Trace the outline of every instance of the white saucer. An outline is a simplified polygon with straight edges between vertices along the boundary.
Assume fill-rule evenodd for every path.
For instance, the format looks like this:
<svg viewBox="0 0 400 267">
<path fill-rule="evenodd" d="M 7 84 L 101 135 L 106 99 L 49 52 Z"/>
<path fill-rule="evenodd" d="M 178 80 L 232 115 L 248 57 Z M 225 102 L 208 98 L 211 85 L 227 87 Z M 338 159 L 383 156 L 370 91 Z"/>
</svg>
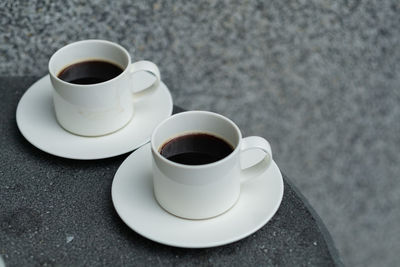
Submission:
<svg viewBox="0 0 400 267">
<path fill-rule="evenodd" d="M 121 165 L 115 175 L 112 186 L 112 201 L 117 212 L 124 222 L 132 229 L 141 235 L 151 240 L 164 244 L 177 247 L 196 248 L 214 247 L 230 243 L 249 236 L 267 223 L 279 208 L 283 195 L 283 181 L 281 172 L 274 161 L 271 166 L 263 175 L 253 179 L 242 185 L 241 194 L 237 203 L 227 212 L 215 218 L 204 220 L 189 220 L 176 217 L 165 211 L 159 206 L 154 198 L 152 181 L 150 144 L 146 145 L 133 152 Z"/>
<path fill-rule="evenodd" d="M 32 144 L 38 148 L 48 153 L 65 158 L 90 160 L 88 159 L 98 159 L 112 157 L 129 152 L 139 147 L 149 141 L 151 133 L 157 124 L 172 114 L 173 104 L 171 95 L 165 84 L 161 83 L 159 88 L 154 93 L 141 97 L 134 101 L 135 108 L 135 112 L 134 116 L 127 126 L 116 132 L 108 135 L 97 137 L 84 137 L 72 134 L 64 130 L 56 121 L 52 97 L 52 86 L 48 75 L 36 82 L 27 90 L 20 100 L 16 112 L 16 118 L 18 127 L 23 136 Z M 135 86 L 142 88 L 152 81 L 153 77 L 144 71 L 135 75 Z"/>
</svg>

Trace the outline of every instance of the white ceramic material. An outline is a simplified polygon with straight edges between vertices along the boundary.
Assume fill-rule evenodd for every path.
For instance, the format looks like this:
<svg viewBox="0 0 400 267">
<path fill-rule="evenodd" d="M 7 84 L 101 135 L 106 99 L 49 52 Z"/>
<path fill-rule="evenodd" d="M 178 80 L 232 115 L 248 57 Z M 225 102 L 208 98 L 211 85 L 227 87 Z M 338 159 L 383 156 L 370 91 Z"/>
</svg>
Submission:
<svg viewBox="0 0 400 267">
<path fill-rule="evenodd" d="M 125 127 L 115 133 L 103 136 L 95 137 L 85 137 L 76 135 L 66 131 L 57 123 L 53 106 L 52 93 L 53 89 L 48 75 L 36 82 L 27 90 L 20 100 L 16 112 L 16 118 L 18 127 L 23 136 L 32 144 L 38 148 L 46 152 L 60 157 L 85 160 L 106 158 L 126 153 L 135 149 L 149 141 L 153 129 L 162 121 L 171 115 L 173 106 L 171 94 L 165 84 L 161 83 L 159 88 L 152 93 L 136 99 L 134 99 L 135 113 L 133 117 Z M 154 77 L 146 72 L 141 72 L 134 75 L 135 86 L 142 88 L 147 86 L 153 82 Z"/>
<path fill-rule="evenodd" d="M 239 240 L 253 234 L 270 220 L 278 209 L 282 200 L 284 188 L 282 176 L 278 166 L 273 162 L 269 168 L 259 176 L 250 180 L 242 185 L 240 197 L 235 205 L 222 215 L 207 220 L 191 220 L 179 218 L 163 210 L 157 203 L 153 195 L 152 172 L 150 145 L 146 145 L 133 152 L 121 165 L 115 175 L 112 185 L 112 201 L 119 216 L 134 231 L 147 238 L 160 243 L 177 247 L 200 248 L 219 246 Z M 264 156 L 263 153 L 257 154 L 257 150 L 247 151 L 242 161 L 245 168 Z"/>
<path fill-rule="evenodd" d="M 117 131 L 127 124 L 131 119 L 134 113 L 134 107 L 132 99 L 132 93 L 141 92 L 145 90 L 148 92 L 153 91 L 157 88 L 160 82 L 160 74 L 156 65 L 149 61 L 142 61 L 131 63 L 131 58 L 126 49 L 119 45 L 105 40 L 85 40 L 66 45 L 53 54 L 49 61 L 49 72 L 52 84 L 54 88 L 54 105 L 56 117 L 61 126 L 72 133 L 85 136 L 96 136 L 108 134 Z M 100 83 L 86 85 L 67 83 L 56 76 L 66 67 L 72 64 L 93 59 L 111 62 L 121 67 L 123 71 L 120 75 L 110 80 Z M 155 77 L 154 82 L 149 86 L 132 91 L 134 81 L 133 72 L 146 71 L 152 73 Z"/>
<path fill-rule="evenodd" d="M 177 216 L 192 219 L 202 219 L 217 216 L 231 208 L 239 198 L 241 183 L 245 183 L 248 179 L 258 176 L 267 169 L 272 161 L 272 153 L 270 145 L 264 138 L 255 136 L 243 138 L 239 129 L 232 121 L 222 115 L 205 111 L 189 111 L 176 114 L 166 119 L 155 128 L 151 138 L 153 165 L 153 179 L 155 196 L 158 202 L 164 209 Z M 173 162 L 167 159 L 160 154 L 159 150 L 162 145 L 173 138 L 187 133 L 208 133 L 220 137 L 229 143 L 234 148 L 233 152 L 226 157 L 216 162 L 202 165 L 186 165 Z M 264 158 L 253 163 L 254 165 L 245 169 L 240 167 L 240 154 L 244 151 L 252 149 L 262 150 L 265 154 Z"/>
</svg>

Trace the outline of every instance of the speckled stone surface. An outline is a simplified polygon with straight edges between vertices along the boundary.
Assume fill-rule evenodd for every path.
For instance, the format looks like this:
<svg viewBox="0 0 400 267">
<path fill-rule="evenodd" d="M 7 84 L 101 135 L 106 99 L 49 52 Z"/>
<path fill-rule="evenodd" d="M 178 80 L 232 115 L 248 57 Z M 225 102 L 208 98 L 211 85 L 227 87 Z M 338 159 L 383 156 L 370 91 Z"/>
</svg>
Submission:
<svg viewBox="0 0 400 267">
<path fill-rule="evenodd" d="M 70 42 L 88 38 L 101 38 L 121 43 L 133 54 L 135 59 L 149 59 L 158 64 L 164 81 L 170 88 L 176 104 L 188 109 L 204 109 L 219 112 L 233 119 L 243 130 L 244 135 L 261 135 L 270 140 L 278 166 L 291 178 L 325 222 L 335 241 L 345 264 L 349 266 L 397 266 L 400 260 L 396 248 L 400 247 L 400 205 L 400 156 L 400 48 L 400 4 L 398 0 L 280 1 L 202 1 L 189 3 L 184 1 L 99 1 L 18 1 L 5 0 L 0 2 L 0 75 L 45 75 L 49 56 L 60 47 Z"/>
<path fill-rule="evenodd" d="M 1 182 L 0 187 L 0 255 L 8 266 L 125 266 L 129 265 L 142 266 L 158 265 L 167 266 L 202 266 L 207 265 L 258 266 L 262 265 L 277 266 L 340 266 L 341 264 L 328 232 L 313 211 L 292 186 L 290 181 L 286 178 L 284 195 L 281 206 L 276 214 L 268 224 L 247 238 L 229 245 L 207 249 L 180 249 L 157 244 L 140 236 L 126 226 L 115 212 L 111 199 L 111 185 L 115 172 L 128 154 L 104 160 L 88 161 L 69 160 L 47 154 L 37 149 L 25 140 L 18 130 L 14 116 L 18 100 L 26 89 L 36 78 L 0 78 L 0 97 L 7 103 L 0 114 L 1 140 L 2 153 L 0 157 Z"/>
</svg>

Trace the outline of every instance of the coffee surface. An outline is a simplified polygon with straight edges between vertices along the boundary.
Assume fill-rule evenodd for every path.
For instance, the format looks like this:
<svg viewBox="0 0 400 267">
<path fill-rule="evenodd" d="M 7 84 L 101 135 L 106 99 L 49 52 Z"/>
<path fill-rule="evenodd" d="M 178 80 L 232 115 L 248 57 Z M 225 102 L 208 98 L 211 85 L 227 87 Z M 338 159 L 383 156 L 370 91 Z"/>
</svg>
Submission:
<svg viewBox="0 0 400 267">
<path fill-rule="evenodd" d="M 191 165 L 201 165 L 215 162 L 224 158 L 227 156 L 233 151 L 233 147 L 226 141 L 216 136 L 204 133 L 195 133 L 191 134 L 188 134 L 177 137 L 163 144 L 160 149 L 160 154 L 171 161 L 182 164 Z"/>
<path fill-rule="evenodd" d="M 66 67 L 58 74 L 58 78 L 62 79 L 64 81 L 75 84 L 94 84 L 103 82 L 107 81 L 116 77 L 123 72 L 123 69 L 119 66 L 113 63 L 105 61 L 99 60 L 89 60 L 73 64 Z"/>
</svg>

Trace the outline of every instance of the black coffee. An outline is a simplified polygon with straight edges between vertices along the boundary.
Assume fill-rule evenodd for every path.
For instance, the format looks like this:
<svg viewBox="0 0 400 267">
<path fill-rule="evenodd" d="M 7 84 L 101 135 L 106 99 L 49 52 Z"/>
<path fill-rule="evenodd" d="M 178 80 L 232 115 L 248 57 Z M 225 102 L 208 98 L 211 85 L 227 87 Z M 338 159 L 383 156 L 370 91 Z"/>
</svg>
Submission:
<svg viewBox="0 0 400 267">
<path fill-rule="evenodd" d="M 171 140 L 162 145 L 160 149 L 160 154 L 166 158 L 174 162 L 189 165 L 201 165 L 215 162 L 229 155 L 233 150 L 232 146 L 221 138 L 209 134 L 201 133 L 194 133 L 192 134 L 182 135 Z"/>
<path fill-rule="evenodd" d="M 70 83 L 77 84 L 92 84 L 104 82 L 114 78 L 123 72 L 123 69 L 119 66 L 113 63 L 105 61 L 97 60 L 89 60 L 70 65 L 65 68 L 58 74 L 58 78 Z"/>
</svg>

